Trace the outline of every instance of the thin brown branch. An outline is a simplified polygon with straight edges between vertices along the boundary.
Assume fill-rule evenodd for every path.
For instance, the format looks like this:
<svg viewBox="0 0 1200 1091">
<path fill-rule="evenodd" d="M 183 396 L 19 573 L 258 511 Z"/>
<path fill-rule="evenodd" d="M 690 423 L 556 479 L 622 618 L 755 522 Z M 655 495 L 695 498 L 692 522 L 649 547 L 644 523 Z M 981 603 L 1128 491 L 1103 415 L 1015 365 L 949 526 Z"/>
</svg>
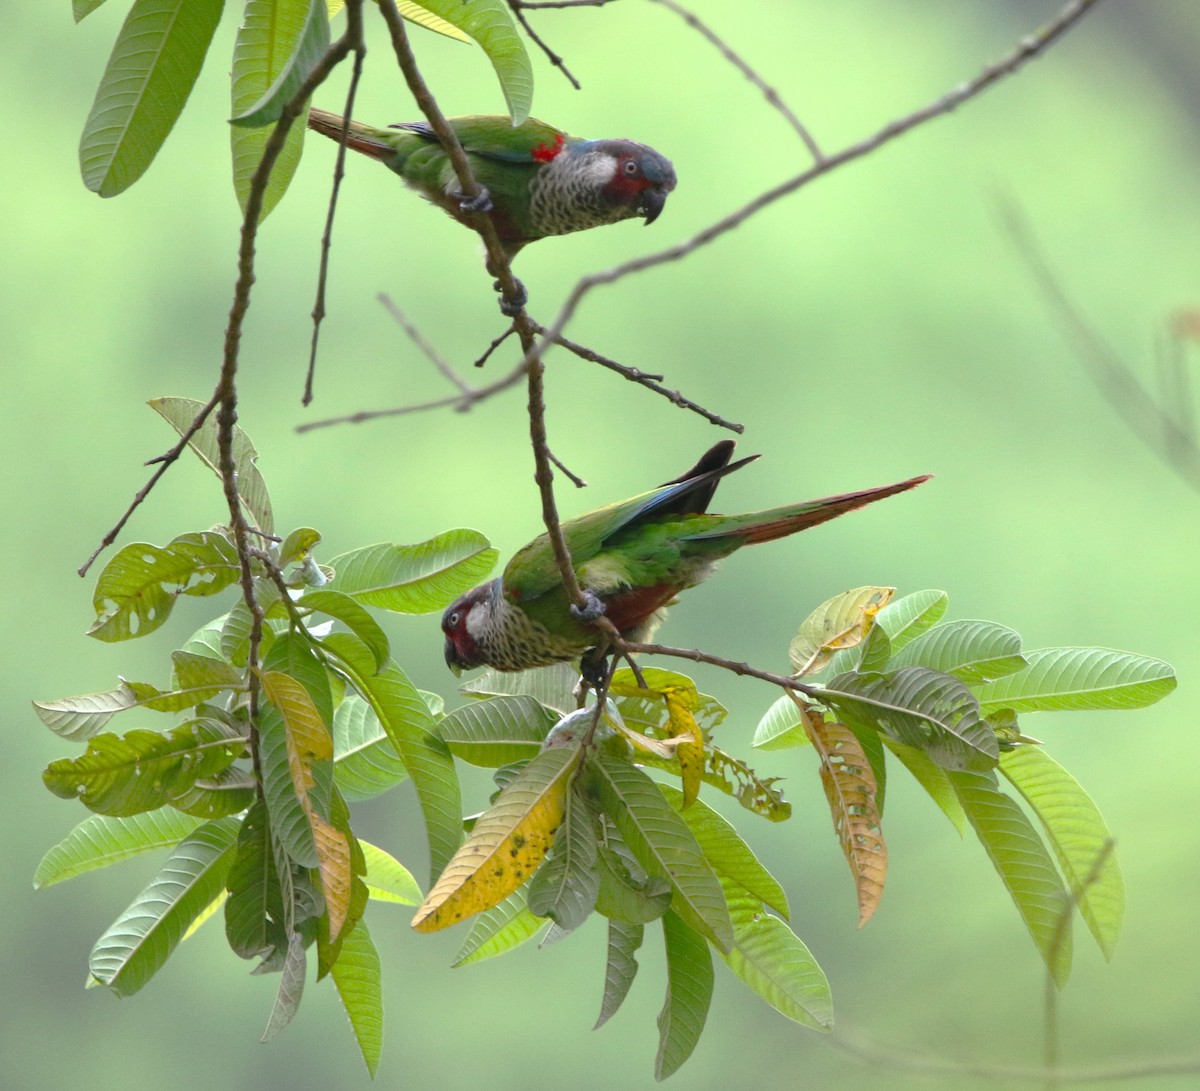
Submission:
<svg viewBox="0 0 1200 1091">
<path fill-rule="evenodd" d="M 534 30 L 526 18 L 522 9 L 524 6 L 517 0 L 509 0 L 509 7 L 515 17 L 531 40 L 540 48 L 552 66 L 557 67 L 576 90 L 581 90 L 581 84 L 567 67 L 562 57 L 552 50 L 549 46 Z"/>
<path fill-rule="evenodd" d="M 809 131 L 782 99 L 774 87 L 766 83 L 750 65 L 742 58 L 719 36 L 693 13 L 673 0 L 651 0 L 672 11 L 683 19 L 687 25 L 698 32 L 712 45 L 760 91 L 770 106 L 780 113 L 804 143 L 815 161 L 819 163 L 824 158 L 821 149 Z"/>
<path fill-rule="evenodd" d="M 146 465 L 157 464 L 157 468 L 143 487 L 137 493 L 125 511 L 77 571 L 80 578 L 85 576 L 101 552 L 113 544 L 135 511 L 148 496 L 159 480 L 179 457 L 190 441 L 203 425 L 219 401 L 215 393 L 201 409 L 175 445 L 163 454 L 147 461 Z"/>
<path fill-rule="evenodd" d="M 694 412 L 715 424 L 740 434 L 744 431 L 744 425 L 727 419 L 689 399 L 678 390 L 671 390 L 660 383 L 664 376 L 642 372 L 640 369 L 621 364 L 559 335 L 553 341 L 580 358 L 600 365 L 621 375 L 628 380 L 639 384 L 659 394 L 678 407 Z M 539 335 L 548 336 L 548 331 L 537 324 L 536 331 Z"/>
<path fill-rule="evenodd" d="M 1174 407 L 1170 400 L 1160 406 L 1137 378 L 1132 369 L 1089 322 L 1068 296 L 1059 278 L 1049 264 L 1026 217 L 1014 202 L 1005 199 L 999 206 L 1003 222 L 1027 270 L 1054 314 L 1074 342 L 1077 356 L 1088 372 L 1094 384 L 1129 428 L 1167 465 L 1193 489 L 1200 491 L 1200 448 L 1188 423 L 1190 408 Z"/>
<path fill-rule="evenodd" d="M 928 105 L 890 123 L 868 137 L 824 158 L 806 170 L 768 190 L 737 210 L 706 228 L 685 242 L 621 264 L 609 270 L 581 278 L 569 294 L 543 342 L 558 338 L 584 298 L 595 288 L 621 280 L 628 276 L 683 258 L 737 228 L 756 213 L 851 161 L 862 158 L 923 124 L 949 113 L 1017 71 L 1029 61 L 1036 58 L 1074 26 L 1100 0 L 1070 0 L 1054 20 L 1022 40 L 1010 54 L 984 69 L 979 75 L 948 92 Z"/>
<path fill-rule="evenodd" d="M 792 677 L 762 670 L 744 662 L 735 661 L 696 649 L 689 649 L 653 643 L 628 642 L 621 640 L 617 650 L 622 654 L 639 654 L 662 655 L 713 665 L 741 676 L 754 677 L 790 691 L 794 691 L 819 700 L 822 692 L 821 687 L 801 682 Z"/>
<path fill-rule="evenodd" d="M 394 320 L 417 347 L 434 365 L 441 374 L 464 394 L 471 394 L 475 391 L 438 352 L 435 348 L 407 318 L 403 311 L 397 306 L 388 294 L 380 293 L 377 298 Z"/>
<path fill-rule="evenodd" d="M 481 368 L 500 345 L 510 337 L 516 330 L 516 326 L 510 326 L 501 334 L 491 341 L 487 349 L 483 352 L 481 356 L 474 361 L 474 367 Z"/>
<path fill-rule="evenodd" d="M 583 488 L 587 487 L 587 481 L 577 475 L 566 466 L 552 451 L 548 450 L 548 456 L 553 465 L 557 467 L 577 488 Z"/>
<path fill-rule="evenodd" d="M 347 31 L 345 37 L 350 40 L 355 55 L 343 115 L 343 127 L 335 162 L 329 202 L 322 238 L 316 297 L 311 315 L 313 322 L 309 361 L 301 404 L 307 407 L 312 401 L 320 326 L 326 314 L 325 298 L 333 225 L 341 184 L 345 173 L 344 168 L 350 122 L 357 90 L 361 77 L 366 52 L 363 36 L 361 3 L 347 4 Z"/>
<path fill-rule="evenodd" d="M 527 374 L 526 364 L 523 360 L 513 370 L 492 384 L 465 392 L 425 402 L 379 410 L 366 410 L 304 423 L 296 426 L 296 432 L 303 433 L 322 428 L 345 424 L 358 424 L 382 418 L 399 416 L 451 407 L 460 412 L 467 412 L 477 404 L 518 384 Z"/>
</svg>

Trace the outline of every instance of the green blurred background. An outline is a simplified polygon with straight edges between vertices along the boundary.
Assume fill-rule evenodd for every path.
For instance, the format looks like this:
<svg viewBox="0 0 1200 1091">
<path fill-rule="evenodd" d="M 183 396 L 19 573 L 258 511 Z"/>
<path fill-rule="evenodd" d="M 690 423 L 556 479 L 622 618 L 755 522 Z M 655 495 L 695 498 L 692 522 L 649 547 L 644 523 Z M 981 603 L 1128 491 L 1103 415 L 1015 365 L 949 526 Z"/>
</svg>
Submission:
<svg viewBox="0 0 1200 1091">
<path fill-rule="evenodd" d="M 1061 1014 L 1067 1064 L 1154 1060 L 1196 1051 L 1200 826 L 1195 629 L 1198 498 L 1122 424 L 1087 377 L 999 227 L 1000 193 L 1024 207 L 1070 290 L 1117 350 L 1152 377 L 1152 344 L 1171 309 L 1199 301 L 1200 11 L 1192 0 L 1102 5 L 1047 56 L 966 107 L 776 205 L 698 254 L 591 294 L 568 333 L 748 425 L 742 448 L 767 456 L 724 486 L 725 507 L 746 510 L 932 471 L 930 486 L 796 539 L 742 554 L 676 611 L 663 637 L 779 669 L 795 623 L 829 594 L 864 582 L 947 589 L 953 616 L 993 618 L 1018 628 L 1028 645 L 1099 644 L 1164 657 L 1177 667 L 1180 690 L 1149 711 L 1028 718 L 1024 725 L 1090 789 L 1116 834 L 1129 893 L 1125 934 L 1110 965 L 1082 934 Z M 146 178 L 117 200 L 100 201 L 80 184 L 76 140 L 126 4 L 108 4 L 75 29 L 67 2 L 8 6 L 1 82 L 7 107 L 3 276 L 5 583 L 10 635 L 2 697 L 10 750 L 1 817 L 7 831 L 0 1078 L 5 1087 L 249 1088 L 368 1084 L 332 986 L 311 986 L 296 1023 L 271 1045 L 257 1045 L 277 980 L 251 978 L 210 923 L 129 1003 L 83 987 L 89 945 L 154 870 L 146 859 L 35 894 L 29 882 L 41 853 L 84 815 L 42 788 L 41 767 L 74 749 L 39 726 L 28 701 L 109 688 L 118 674 L 164 683 L 167 653 L 204 615 L 191 603 L 154 639 L 111 647 L 86 639 L 91 587 L 73 573 L 147 477 L 141 462 L 169 445 L 170 432 L 142 403 L 159 394 L 207 397 L 215 380 L 233 278 L 238 214 L 228 179 L 226 70 L 236 22 L 232 4 L 186 113 Z M 326 534 L 326 555 L 375 540 L 419 541 L 453 525 L 478 526 L 507 554 L 539 527 L 520 391 L 464 414 L 444 412 L 296 435 L 303 420 L 429 399 L 449 390 L 374 300 L 387 291 L 444 354 L 465 367 L 502 327 L 472 239 L 366 160 L 351 161 L 337 228 L 315 406 L 299 407 L 333 146 L 312 142 L 288 197 L 265 225 L 242 358 L 240 418 L 257 443 L 281 526 L 314 525 Z M 961 842 L 928 800 L 899 774 L 888 797 L 889 885 L 881 911 L 863 932 L 809 752 L 757 755 L 760 772 L 785 776 L 796 816 L 782 827 L 734 816 L 792 896 L 794 925 L 830 975 L 840 1024 L 896 1050 L 982 1062 L 1036 1064 L 1041 1054 L 1042 965 L 977 843 Z M 680 241 L 803 167 L 804 149 L 756 91 L 665 8 L 629 0 L 603 9 L 532 15 L 585 84 L 577 94 L 537 56 L 536 114 L 583 135 L 631 135 L 672 156 L 681 185 L 649 233 L 634 223 L 539 244 L 517 262 L 536 316 L 548 321 L 578 276 Z M 626 1009 L 593 1035 L 603 975 L 603 931 L 594 921 L 566 943 L 451 972 L 460 935 L 414 936 L 404 911 L 379 906 L 367 917 L 384 960 L 387 1031 L 380 1087 L 649 1087 L 664 972 L 653 932 Z M 704 2 L 695 5 L 782 93 L 829 151 L 861 138 L 973 75 L 1057 9 L 1051 2 Z M 547 378 L 551 445 L 593 487 L 558 491 L 568 516 L 677 474 L 719 435 L 711 426 L 600 369 L 552 354 Z M 706 1036 L 671 1087 L 916 1087 L 926 1082 L 879 1065 L 865 1068 L 765 1007 L 721 967 Z M 223 498 L 207 470 L 180 463 L 122 537 L 157 543 L 223 519 Z M 502 100 L 481 52 L 414 31 L 419 57 L 447 113 L 500 111 Z M 453 696 L 434 616 L 391 623 L 395 654 L 420 685 Z M 414 807 L 404 790 L 360 809 L 360 829 L 426 872 Z M 415 116 L 372 18 L 371 51 L 357 115 L 378 124 Z M 732 711 L 720 741 L 740 753 L 773 693 L 751 681 L 700 674 Z M 339 110 L 344 75 L 317 98 Z M 511 349 L 479 378 L 512 366 Z"/>
</svg>

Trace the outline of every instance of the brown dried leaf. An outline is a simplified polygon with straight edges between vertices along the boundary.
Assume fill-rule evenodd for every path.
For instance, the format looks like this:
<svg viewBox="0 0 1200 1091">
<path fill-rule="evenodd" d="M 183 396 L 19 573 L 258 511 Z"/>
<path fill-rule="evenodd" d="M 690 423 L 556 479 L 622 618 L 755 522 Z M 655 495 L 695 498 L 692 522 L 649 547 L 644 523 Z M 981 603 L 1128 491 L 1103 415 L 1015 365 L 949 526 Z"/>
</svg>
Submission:
<svg viewBox="0 0 1200 1091">
<path fill-rule="evenodd" d="M 853 732 L 844 724 L 825 720 L 822 714 L 807 710 L 805 724 L 821 761 L 820 774 L 839 840 L 854 877 L 859 907 L 859 928 L 869 920 L 881 901 L 887 869 L 887 851 L 881 829 L 881 820 L 876 803 L 877 785 L 865 752 Z"/>
</svg>

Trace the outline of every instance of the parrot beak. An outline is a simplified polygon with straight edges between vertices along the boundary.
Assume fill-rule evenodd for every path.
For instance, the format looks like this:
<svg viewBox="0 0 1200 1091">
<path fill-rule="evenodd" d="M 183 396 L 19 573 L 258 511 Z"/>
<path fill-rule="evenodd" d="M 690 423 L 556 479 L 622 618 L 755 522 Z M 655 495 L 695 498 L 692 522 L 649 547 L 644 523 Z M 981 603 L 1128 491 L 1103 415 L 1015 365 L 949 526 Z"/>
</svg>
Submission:
<svg viewBox="0 0 1200 1091">
<path fill-rule="evenodd" d="M 456 676 L 460 676 L 463 668 L 458 658 L 456 649 L 451 639 L 447 637 L 444 646 L 444 655 L 447 666 Z"/>
<path fill-rule="evenodd" d="M 668 190 L 662 186 L 649 186 L 642 192 L 642 208 L 644 215 L 644 221 L 647 226 L 653 223 L 660 215 L 664 209 Z"/>
</svg>

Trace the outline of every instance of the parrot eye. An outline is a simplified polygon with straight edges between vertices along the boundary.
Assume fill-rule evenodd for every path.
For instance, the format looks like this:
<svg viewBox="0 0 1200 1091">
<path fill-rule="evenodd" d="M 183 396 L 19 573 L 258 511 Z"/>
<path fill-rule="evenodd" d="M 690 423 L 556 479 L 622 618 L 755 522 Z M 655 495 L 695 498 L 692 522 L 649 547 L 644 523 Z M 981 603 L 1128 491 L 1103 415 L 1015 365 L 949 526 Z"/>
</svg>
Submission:
<svg viewBox="0 0 1200 1091">
<path fill-rule="evenodd" d="M 635 160 L 628 160 L 624 166 L 624 173 L 628 176 L 633 177 L 639 175 L 640 169 Z"/>
<path fill-rule="evenodd" d="M 451 628 L 456 628 L 458 625 L 460 620 L 460 616 L 459 612 L 455 611 L 448 616 L 446 620 L 447 626 Z"/>
</svg>

